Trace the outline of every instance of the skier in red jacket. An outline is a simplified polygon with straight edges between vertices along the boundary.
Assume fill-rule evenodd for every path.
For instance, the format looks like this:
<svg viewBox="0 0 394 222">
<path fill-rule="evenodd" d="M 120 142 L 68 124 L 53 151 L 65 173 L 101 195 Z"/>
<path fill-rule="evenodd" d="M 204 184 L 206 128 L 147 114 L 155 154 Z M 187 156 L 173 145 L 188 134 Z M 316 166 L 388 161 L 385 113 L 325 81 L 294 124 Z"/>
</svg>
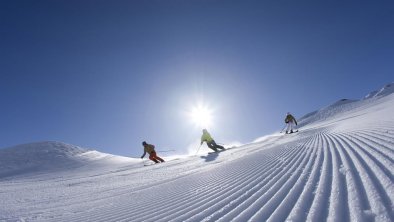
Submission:
<svg viewBox="0 0 394 222">
<path fill-rule="evenodd" d="M 155 162 L 155 163 L 164 162 L 165 162 L 162 158 L 158 157 L 156 153 L 154 147 L 155 149 L 155 146 L 151 144 L 146 143 L 146 141 L 143 141 L 142 144 L 144 147 L 144 152 L 142 156 L 141 155 L 141 159 L 145 157 L 143 156 L 145 156 L 147 152 L 149 155 L 149 159 Z"/>
</svg>

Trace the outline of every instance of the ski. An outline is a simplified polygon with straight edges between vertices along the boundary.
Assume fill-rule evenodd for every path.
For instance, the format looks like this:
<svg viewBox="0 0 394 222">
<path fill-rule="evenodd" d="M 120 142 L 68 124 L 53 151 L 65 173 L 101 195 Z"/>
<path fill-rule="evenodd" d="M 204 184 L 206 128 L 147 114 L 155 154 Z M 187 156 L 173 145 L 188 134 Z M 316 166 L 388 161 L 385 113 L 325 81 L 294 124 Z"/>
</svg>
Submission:
<svg viewBox="0 0 394 222">
<path fill-rule="evenodd" d="M 159 164 L 160 163 L 154 163 L 150 164 L 144 164 L 144 166 L 151 166 Z"/>
<path fill-rule="evenodd" d="M 288 133 L 284 133 L 287 134 L 291 134 L 299 132 L 298 130 Z"/>
<path fill-rule="evenodd" d="M 222 152 L 226 150 L 227 149 L 223 149 L 223 150 L 214 151 L 212 152 L 208 152 L 208 154 L 213 154 Z"/>
</svg>

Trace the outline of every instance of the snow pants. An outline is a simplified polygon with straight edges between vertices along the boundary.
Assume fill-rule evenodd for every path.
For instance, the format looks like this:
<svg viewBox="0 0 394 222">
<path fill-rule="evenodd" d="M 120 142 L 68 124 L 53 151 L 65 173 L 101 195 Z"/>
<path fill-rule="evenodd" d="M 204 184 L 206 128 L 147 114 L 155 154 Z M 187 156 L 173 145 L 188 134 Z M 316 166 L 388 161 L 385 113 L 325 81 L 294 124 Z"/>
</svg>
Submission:
<svg viewBox="0 0 394 222">
<path fill-rule="evenodd" d="M 158 157 L 155 151 L 152 151 L 150 154 L 149 159 L 155 162 L 155 163 L 159 163 L 160 160 L 160 162 L 164 162 L 164 160 L 162 158 Z"/>
<path fill-rule="evenodd" d="M 295 129 L 295 123 L 292 121 L 291 121 L 287 123 L 286 133 L 290 133 L 288 132 L 292 133 L 294 129 L 295 131 L 296 127 Z"/>
<path fill-rule="evenodd" d="M 214 150 L 215 151 L 217 151 L 217 149 L 222 149 L 223 151 L 224 147 L 217 144 L 216 143 L 213 139 L 212 141 L 208 142 L 207 143 L 208 147 Z"/>
</svg>

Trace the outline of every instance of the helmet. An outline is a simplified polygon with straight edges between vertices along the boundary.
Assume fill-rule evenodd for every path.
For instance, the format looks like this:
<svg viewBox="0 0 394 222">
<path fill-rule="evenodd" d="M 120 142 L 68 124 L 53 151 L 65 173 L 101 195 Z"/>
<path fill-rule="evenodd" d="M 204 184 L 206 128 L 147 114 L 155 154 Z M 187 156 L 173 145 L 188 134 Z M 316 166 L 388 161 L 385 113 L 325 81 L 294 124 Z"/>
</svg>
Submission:
<svg viewBox="0 0 394 222">
<path fill-rule="evenodd" d="M 146 141 L 143 141 L 142 144 L 143 146 L 147 145 Z"/>
<path fill-rule="evenodd" d="M 206 129 L 201 130 L 205 133 L 206 131 L 207 133 L 207 129 Z"/>
</svg>

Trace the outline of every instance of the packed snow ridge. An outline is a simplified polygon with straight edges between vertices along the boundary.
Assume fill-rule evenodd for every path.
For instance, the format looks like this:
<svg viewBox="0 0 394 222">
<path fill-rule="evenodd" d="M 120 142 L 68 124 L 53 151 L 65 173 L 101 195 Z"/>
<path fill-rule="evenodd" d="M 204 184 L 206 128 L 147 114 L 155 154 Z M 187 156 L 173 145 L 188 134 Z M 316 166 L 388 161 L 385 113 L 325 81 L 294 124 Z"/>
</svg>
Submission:
<svg viewBox="0 0 394 222">
<path fill-rule="evenodd" d="M 366 102 L 370 102 L 391 94 L 394 92 L 394 82 L 386 85 L 379 90 L 374 91 L 365 96 L 363 100 L 345 99 L 341 99 L 334 103 L 330 105 L 319 110 L 314 111 L 305 115 L 305 116 L 301 117 L 299 121 L 301 127 L 310 123 L 320 121 L 326 120 L 334 117 L 337 115 L 341 115 L 345 112 L 349 111 L 354 110 L 358 107 L 364 106 Z"/>
<path fill-rule="evenodd" d="M 173 159 L 161 164 L 145 166 L 146 161 L 116 156 L 57 142 L 46 142 L 26 145 L 0 150 L 0 221 L 224 221 L 382 221 L 394 221 L 394 102 L 393 83 L 359 101 L 343 100 L 309 114 L 300 119 L 300 132 L 288 135 L 276 133 L 262 137 L 252 143 L 232 148 L 216 154 L 205 154 Z"/>
<path fill-rule="evenodd" d="M 73 169 L 89 164 L 99 164 L 112 160 L 125 161 L 127 158 L 118 157 L 113 155 L 101 153 L 97 151 L 84 148 L 60 142 L 52 141 L 47 141 L 41 142 L 20 145 L 13 147 L 2 149 L 0 149 L 0 178 L 9 177 L 33 175 L 45 173 L 56 172 Z"/>
<path fill-rule="evenodd" d="M 394 92 L 394 82 L 389 84 L 388 84 L 383 87 L 382 89 L 374 91 L 370 93 L 366 96 L 365 95 L 364 99 L 368 99 L 370 98 L 383 96 L 388 95 Z"/>
<path fill-rule="evenodd" d="M 0 150 L 0 178 L 8 176 L 14 176 L 18 174 L 36 173 L 39 172 L 53 169 L 58 170 L 62 170 L 71 167 L 77 167 L 81 161 L 77 157 L 87 151 L 78 147 L 58 142 L 39 142 L 37 143 L 26 144 Z"/>
</svg>

